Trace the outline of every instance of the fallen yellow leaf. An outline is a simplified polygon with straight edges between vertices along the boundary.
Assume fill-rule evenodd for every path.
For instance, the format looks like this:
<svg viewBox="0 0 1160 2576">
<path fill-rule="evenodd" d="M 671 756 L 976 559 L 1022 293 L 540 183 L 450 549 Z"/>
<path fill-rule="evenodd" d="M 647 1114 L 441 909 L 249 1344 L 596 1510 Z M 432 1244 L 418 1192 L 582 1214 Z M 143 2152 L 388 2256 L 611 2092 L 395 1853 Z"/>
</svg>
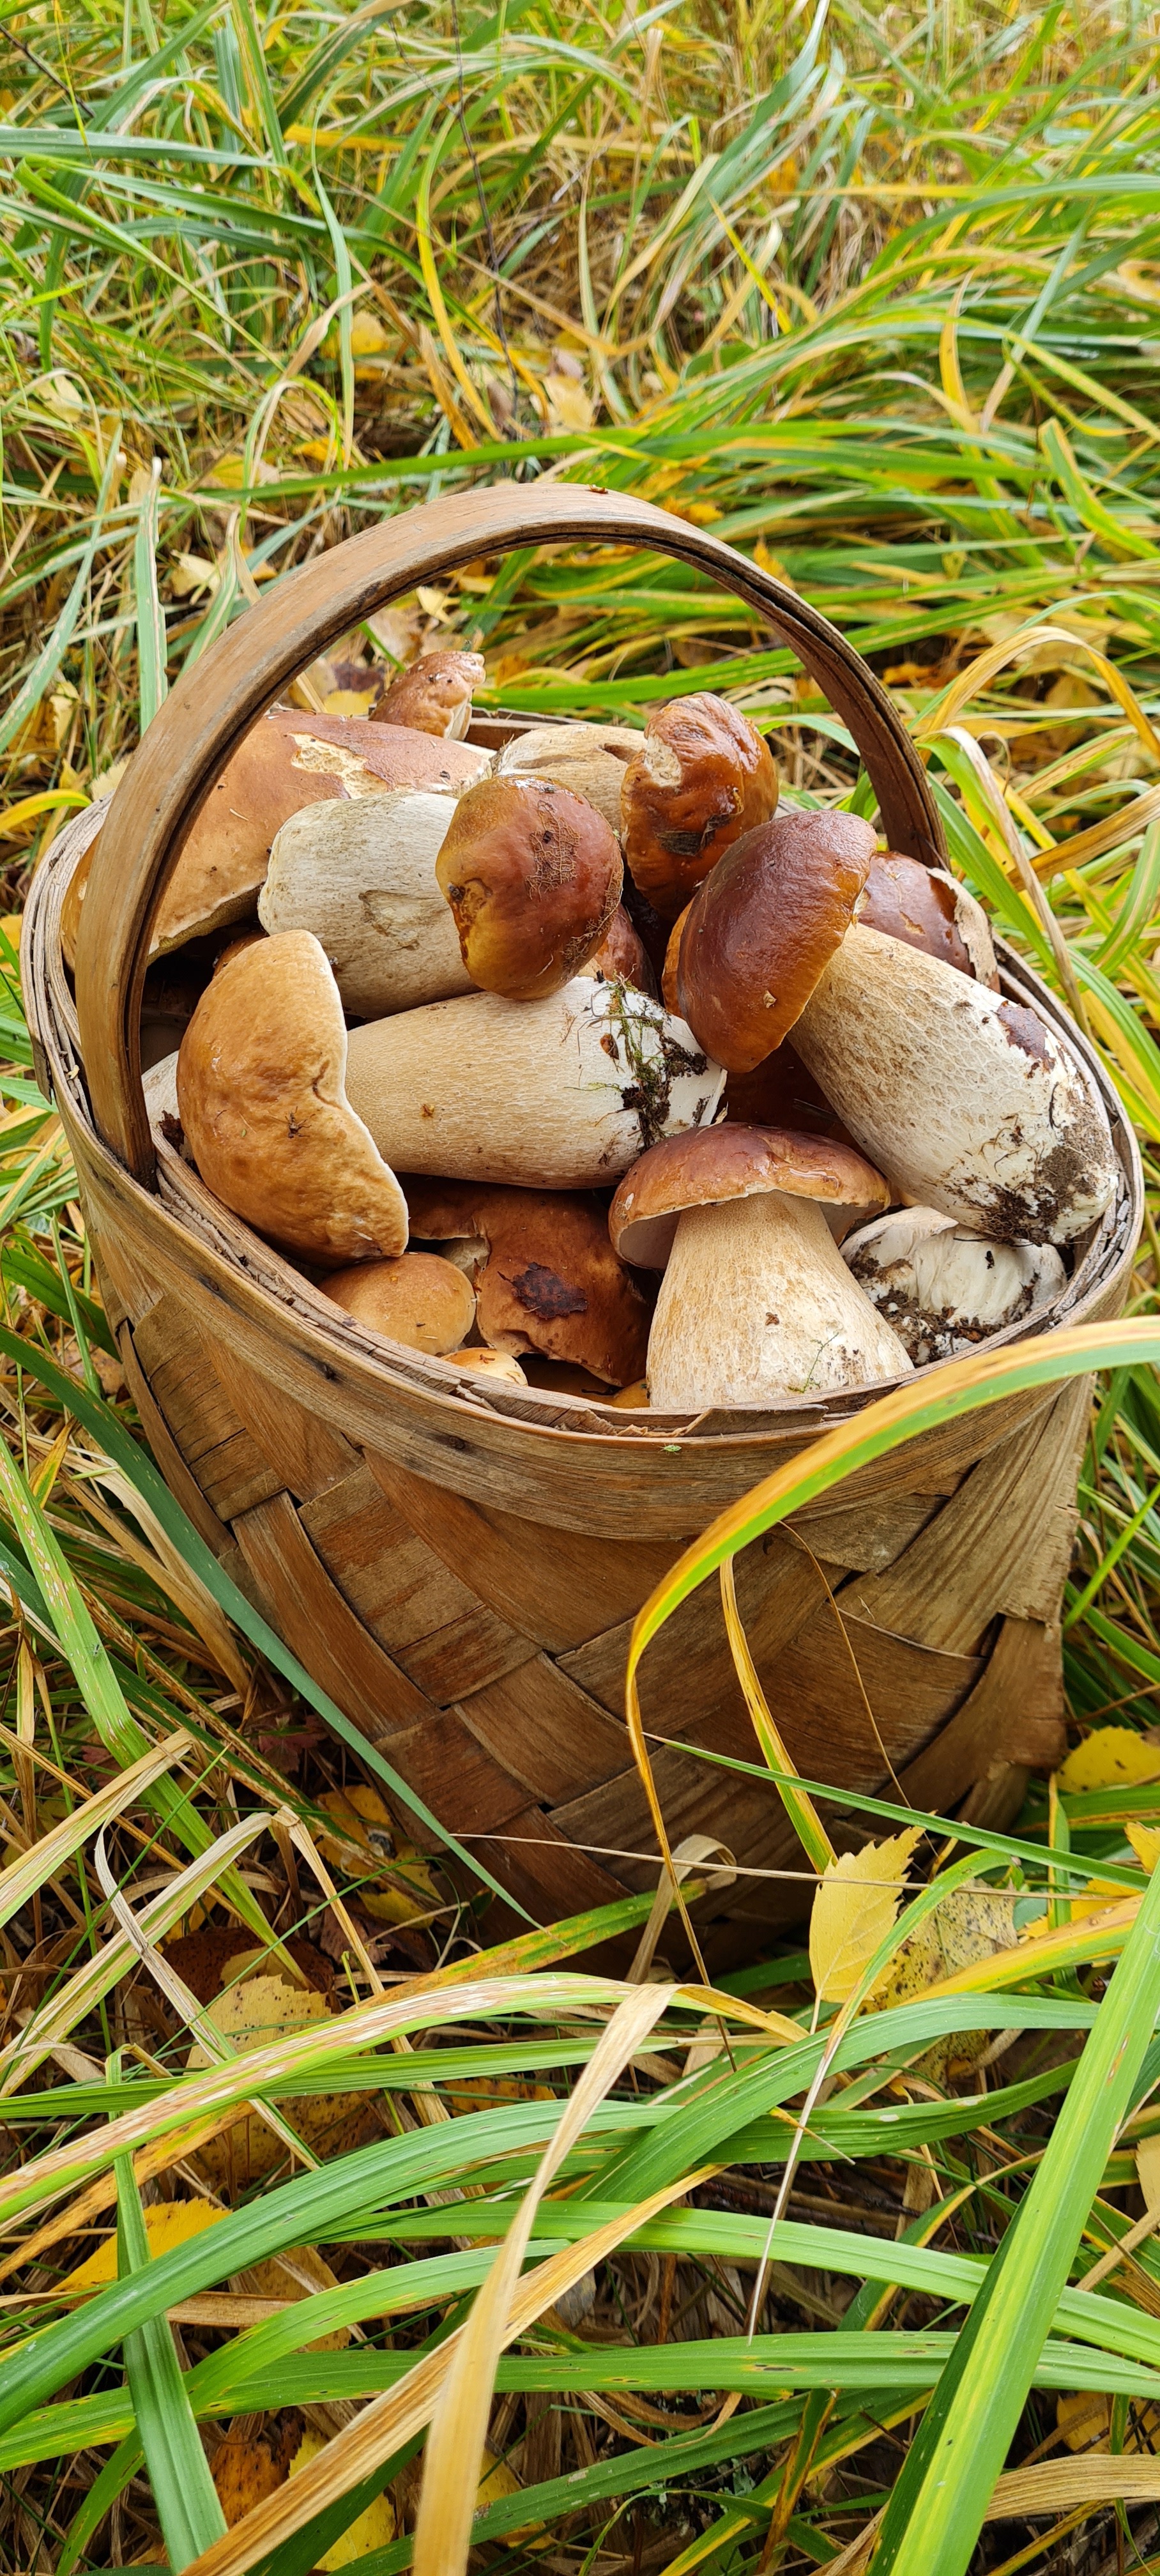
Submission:
<svg viewBox="0 0 1160 2576">
<path fill-rule="evenodd" d="M 349 2565 L 388 2545 L 395 2535 L 396 2525 L 394 2510 L 389 2494 L 383 2492 L 315 2562 L 317 2567 L 329 2572 Z M 325 2447 L 324 2437 L 309 2425 L 290 2464 L 289 2475 L 291 2479 L 313 2461 Z"/>
<path fill-rule="evenodd" d="M 1120 1786 L 1125 1783 L 1160 1780 L 1160 1744 L 1150 1743 L 1135 1729 L 1122 1726 L 1108 1726 L 1094 1730 L 1083 1743 L 1069 1753 L 1058 1774 L 1058 1785 L 1063 1794 L 1077 1794 Z"/>
<path fill-rule="evenodd" d="M 860 1977 L 896 1919 L 906 1866 L 920 1835 L 916 1827 L 878 1844 L 867 1844 L 860 1852 L 842 1854 L 826 1868 L 814 1900 L 809 1926 L 809 1956 L 816 1993 L 826 2001 L 844 2002 L 852 1995 Z"/>
<path fill-rule="evenodd" d="M 1128 1821 L 1125 1828 L 1128 1841 L 1142 1867 L 1151 1875 L 1160 1859 L 1160 1828 Z"/>
<path fill-rule="evenodd" d="M 440 1897 L 428 1866 L 412 1844 L 401 1836 L 395 1817 L 376 1790 L 367 1784 L 355 1783 L 343 1791 L 325 1792 L 318 1803 L 333 1819 L 346 1843 L 356 1845 L 374 1863 L 388 1862 L 414 1889 L 413 1897 L 398 1887 L 375 1888 L 364 1884 L 358 1888 L 358 1901 L 373 1918 L 390 1923 L 404 1923 L 440 1904 Z M 340 1842 L 321 1831 L 318 1842 L 324 1856 L 344 1868 L 348 1861 Z"/>
<path fill-rule="evenodd" d="M 207 2201 L 192 2199 L 187 2201 L 154 2203 L 145 2208 L 144 2215 L 150 2257 L 157 2258 L 216 2224 L 226 2214 Z M 115 2231 L 59 2285 L 62 2290 L 75 2291 L 101 2287 L 115 2282 L 118 2276 L 117 2237 Z"/>
</svg>

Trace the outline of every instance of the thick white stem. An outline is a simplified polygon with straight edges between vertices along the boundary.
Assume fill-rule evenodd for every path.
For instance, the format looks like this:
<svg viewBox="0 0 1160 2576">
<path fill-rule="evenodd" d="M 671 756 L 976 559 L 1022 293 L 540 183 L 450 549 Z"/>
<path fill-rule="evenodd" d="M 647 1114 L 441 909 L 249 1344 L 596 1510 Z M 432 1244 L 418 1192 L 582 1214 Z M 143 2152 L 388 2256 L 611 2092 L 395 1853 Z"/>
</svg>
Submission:
<svg viewBox="0 0 1160 2576">
<path fill-rule="evenodd" d="M 1062 1243 L 1075 1238 L 1103 1212 L 1116 1188 L 1117 1169 L 1111 1135 L 1099 1099 L 1080 1066 L 1039 1018 L 923 952 L 855 923 L 847 933 L 792 1031 L 794 1045 L 852 1136 L 904 1196 L 950 1215 L 973 1230 L 999 1239 Z"/>
<path fill-rule="evenodd" d="M 912 1366 L 902 1345 L 847 1270 L 816 1202 L 776 1192 L 683 1213 L 662 1283 L 649 1341 L 648 1372 L 651 1403 L 657 1411 L 683 1411 L 711 1406 L 771 1406 L 788 1395 L 826 1394 L 908 1375 Z"/>
<path fill-rule="evenodd" d="M 528 1003 L 480 992 L 385 1019 L 350 1032 L 347 1066 L 348 1096 L 394 1170 L 529 1187 L 584 1188 L 614 1183 L 643 1150 L 662 1136 L 709 1122 L 725 1080 L 721 1067 L 707 1060 L 687 1026 L 639 991 L 578 976 L 550 997 Z"/>
</svg>

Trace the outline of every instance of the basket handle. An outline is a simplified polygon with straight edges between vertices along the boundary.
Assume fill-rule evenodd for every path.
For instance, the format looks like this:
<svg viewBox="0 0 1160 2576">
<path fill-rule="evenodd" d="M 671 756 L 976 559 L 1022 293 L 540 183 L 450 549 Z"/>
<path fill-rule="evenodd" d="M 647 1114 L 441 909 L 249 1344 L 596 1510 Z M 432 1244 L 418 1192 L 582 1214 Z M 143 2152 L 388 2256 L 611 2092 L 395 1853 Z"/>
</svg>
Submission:
<svg viewBox="0 0 1160 2576">
<path fill-rule="evenodd" d="M 885 690 L 865 663 L 823 615 L 717 538 L 645 502 L 612 491 L 541 481 L 525 486 L 502 482 L 404 512 L 299 568 L 223 635 L 203 661 L 182 676 L 153 721 L 113 799 L 94 853 L 78 939 L 76 998 L 83 1060 L 95 1124 L 109 1147 L 145 1185 L 153 1179 L 154 1157 L 140 1074 L 140 1001 L 153 922 L 187 828 L 242 736 L 301 668 L 341 634 L 420 582 L 448 575 L 475 557 L 557 542 L 604 543 L 658 551 L 711 575 L 771 625 L 800 658 L 854 736 L 870 777 L 890 845 L 932 864 L 946 856 L 942 832 L 920 759 Z"/>
</svg>

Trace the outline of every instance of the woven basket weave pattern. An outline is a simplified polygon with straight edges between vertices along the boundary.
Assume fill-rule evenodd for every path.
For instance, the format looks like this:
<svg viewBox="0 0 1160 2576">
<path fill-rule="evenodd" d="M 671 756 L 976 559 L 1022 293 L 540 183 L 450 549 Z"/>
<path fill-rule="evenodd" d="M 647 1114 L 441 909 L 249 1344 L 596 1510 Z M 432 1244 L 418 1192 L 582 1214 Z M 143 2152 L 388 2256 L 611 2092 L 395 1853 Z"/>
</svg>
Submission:
<svg viewBox="0 0 1160 2576">
<path fill-rule="evenodd" d="M 519 539 L 526 495 L 507 493 L 499 536 L 495 492 L 416 513 L 373 534 L 389 564 L 354 580 L 338 560 L 368 550 L 365 538 L 310 568 L 306 606 L 264 604 L 205 659 L 197 718 L 169 700 L 104 827 L 86 901 L 76 1006 L 60 958 L 60 902 L 95 817 L 70 825 L 37 875 L 26 926 L 25 978 L 42 1081 L 51 1085 L 73 1150 L 98 1271 L 133 1395 L 158 1463 L 191 1517 L 320 1682 L 444 1821 L 540 1921 L 656 1884 L 655 1842 L 622 1719 L 630 1619 L 687 1540 L 789 1454 L 868 1398 L 797 1401 L 776 1414 L 711 1414 L 690 1425 L 459 1379 L 416 1353 L 384 1350 L 223 1209 L 174 1152 L 152 1163 L 134 1067 L 133 1012 L 173 839 L 238 734 L 285 681 L 287 655 L 351 623 L 350 600 L 391 596 L 437 565 Z M 905 1445 L 738 1559 L 737 1594 L 758 1668 L 799 1770 L 811 1777 L 1001 1819 L 1017 1804 L 1027 1766 L 1055 1760 L 1063 1737 L 1058 1610 L 1071 1547 L 1089 1391 L 1082 1383 L 1055 1395 L 1020 1394 Z M 720 1839 L 740 1864 L 733 1889 L 703 1902 L 704 1938 L 716 1966 L 754 1952 L 802 1903 L 799 1850 L 773 1789 L 698 1759 L 689 1746 L 752 1763 L 756 1750 L 711 1584 L 684 1604 L 646 1655 L 641 1696 L 671 1842 L 694 1830 Z M 710 539 L 639 505 L 560 491 L 534 531 L 653 544 L 721 569 L 808 652 L 856 732 L 896 843 L 937 859 L 942 844 L 921 771 L 878 685 L 830 628 Z M 1115 1316 L 1125 1301 L 1142 1200 L 1138 1155 L 1116 1098 L 1060 1007 L 1018 960 L 1002 955 L 1004 987 L 1063 1029 L 1101 1087 L 1122 1162 L 1121 1193 L 1038 1328 Z"/>
</svg>

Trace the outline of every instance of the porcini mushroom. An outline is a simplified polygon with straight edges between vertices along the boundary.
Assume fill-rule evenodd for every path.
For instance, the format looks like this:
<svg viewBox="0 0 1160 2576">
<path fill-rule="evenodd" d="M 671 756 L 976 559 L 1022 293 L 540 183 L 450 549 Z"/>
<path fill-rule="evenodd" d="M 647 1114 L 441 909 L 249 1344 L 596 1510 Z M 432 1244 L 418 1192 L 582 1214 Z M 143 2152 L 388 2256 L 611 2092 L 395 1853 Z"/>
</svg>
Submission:
<svg viewBox="0 0 1160 2576">
<path fill-rule="evenodd" d="M 364 1262 L 329 1275 L 323 1283 L 324 1293 L 367 1330 L 407 1347 L 440 1356 L 457 1349 L 473 1326 L 476 1298 L 462 1270 L 436 1254 L 409 1249 L 394 1260 Z"/>
<path fill-rule="evenodd" d="M 665 1269 L 648 1345 L 648 1386 L 653 1410 L 678 1411 L 728 1405 L 768 1406 L 790 1395 L 822 1395 L 909 1374 L 911 1364 L 902 1344 L 846 1269 L 833 1236 L 889 1200 L 888 1186 L 879 1173 L 848 1147 L 775 1129 L 723 1125 L 657 1144 L 624 1176 L 608 1214 L 611 1241 L 622 1260 Z"/>
<path fill-rule="evenodd" d="M 1117 1166 L 1111 1134 L 1100 1098 L 1077 1058 L 1033 1010 L 1002 997 L 916 948 L 855 923 L 833 956 L 794 1026 L 794 1045 L 862 1150 L 885 1162 L 900 1195 L 935 1208 L 988 1238 L 1037 1244 L 1070 1242 L 1099 1218 L 1117 1188 Z"/>
<path fill-rule="evenodd" d="M 842 1257 L 867 1294 L 898 1335 L 916 1366 L 947 1359 L 1027 1316 L 1059 1294 L 1066 1281 L 1061 1257 L 1052 1245 L 994 1242 L 968 1232 L 939 1210 L 913 1206 L 875 1219 L 847 1238 Z"/>
<path fill-rule="evenodd" d="M 320 943 L 308 933 L 289 933 L 248 946 L 223 966 L 203 993 L 183 1038 L 177 1061 L 177 1104 L 185 1139 L 203 1180 L 224 1204 L 283 1249 L 325 1267 L 342 1265 L 374 1255 L 397 1257 L 407 1248 L 407 1207 L 401 1188 L 343 1091 L 347 1041 L 340 997 Z"/>
<path fill-rule="evenodd" d="M 539 778 L 491 777 L 470 788 L 457 803 L 435 861 L 436 877 L 453 916 L 468 980 L 487 991 L 523 1001 L 544 998 L 579 973 L 600 944 L 620 903 L 623 871 L 619 845 L 604 818 L 580 796 Z"/>
<path fill-rule="evenodd" d="M 607 981 L 626 983 L 656 999 L 657 983 L 647 951 L 623 903 L 615 911 L 599 945 L 588 960 L 586 971 Z"/>
<path fill-rule="evenodd" d="M 455 791 L 488 772 L 490 756 L 471 745 L 433 741 L 429 735 L 397 726 L 388 731 L 365 720 L 280 708 L 260 720 L 245 736 L 206 797 L 185 836 L 154 925 L 149 955 L 158 956 L 251 914 L 266 874 L 271 845 L 281 826 L 300 808 L 331 800 L 378 795 L 395 788 L 418 785 Z M 68 964 L 75 964 L 75 943 L 92 851 L 88 851 L 73 874 L 62 918 L 62 943 Z"/>
<path fill-rule="evenodd" d="M 859 923 L 917 947 L 995 990 L 999 988 L 998 970 L 987 917 L 974 895 L 944 869 L 933 869 L 902 853 L 876 851 L 871 862 L 865 890 L 856 911 Z"/>
<path fill-rule="evenodd" d="M 845 1129 L 894 1180 L 899 1195 L 933 1206 L 988 1237 L 1036 1242 L 1072 1240 L 1101 1214 L 1116 1188 L 1116 1159 L 1103 1106 L 1078 1061 L 1038 1016 L 919 948 L 853 919 L 873 851 L 870 827 L 851 815 L 819 811 L 780 814 L 736 843 L 692 902 L 679 949 L 678 986 L 682 1010 L 702 1044 L 733 1072 L 750 1072 L 792 1029 L 794 1045 Z"/>
<path fill-rule="evenodd" d="M 477 1326 L 488 1346 L 512 1355 L 538 1353 L 582 1368 L 616 1388 L 640 1376 L 645 1366 L 651 1305 L 639 1283 L 617 1258 L 609 1240 L 606 1204 L 596 1196 L 407 1178 L 407 1190 L 412 1236 L 436 1243 L 469 1270 L 477 1297 Z"/>
<path fill-rule="evenodd" d="M 690 903 L 679 947 L 676 982 L 681 1013 L 731 1074 L 750 1072 L 777 1047 L 795 1024 L 817 980 L 849 929 L 875 850 L 875 832 L 861 817 L 824 810 L 784 809 L 735 842 Z"/>
<path fill-rule="evenodd" d="M 393 1169 L 555 1189 L 588 1188 L 613 1181 L 657 1137 L 712 1117 L 724 1079 L 681 1021 L 668 1018 L 649 996 L 580 976 L 542 1002 L 522 1003 L 480 992 L 363 1026 L 351 1032 L 347 1064 L 347 1094 Z"/>
<path fill-rule="evenodd" d="M 435 864 L 456 809 L 452 794 L 414 786 L 360 801 L 305 808 L 283 825 L 272 846 L 268 876 L 259 898 L 259 917 L 270 933 L 309 929 L 319 938 L 330 961 L 346 1010 L 372 1019 L 471 990 L 473 980 L 464 966 L 455 924 L 439 886 Z"/>
<path fill-rule="evenodd" d="M 624 771 L 621 789 L 621 820 L 626 860 L 634 882 L 662 918 L 673 919 L 732 842 L 774 813 L 778 794 L 777 772 L 764 739 L 738 710 L 716 695 L 700 693 L 662 705 L 651 716 L 643 742 Z"/>
<path fill-rule="evenodd" d="M 621 791 L 627 762 L 641 749 L 643 738 L 638 729 L 577 722 L 531 727 L 508 742 L 497 754 L 494 766 L 496 776 L 534 776 L 566 788 L 593 804 L 616 833 L 621 829 Z"/>
<path fill-rule="evenodd" d="M 395 674 L 374 709 L 371 722 L 411 728 L 440 739 L 463 739 L 471 718 L 473 691 L 485 682 L 485 663 L 478 653 L 447 648 L 421 656 L 413 664 Z"/>
</svg>

